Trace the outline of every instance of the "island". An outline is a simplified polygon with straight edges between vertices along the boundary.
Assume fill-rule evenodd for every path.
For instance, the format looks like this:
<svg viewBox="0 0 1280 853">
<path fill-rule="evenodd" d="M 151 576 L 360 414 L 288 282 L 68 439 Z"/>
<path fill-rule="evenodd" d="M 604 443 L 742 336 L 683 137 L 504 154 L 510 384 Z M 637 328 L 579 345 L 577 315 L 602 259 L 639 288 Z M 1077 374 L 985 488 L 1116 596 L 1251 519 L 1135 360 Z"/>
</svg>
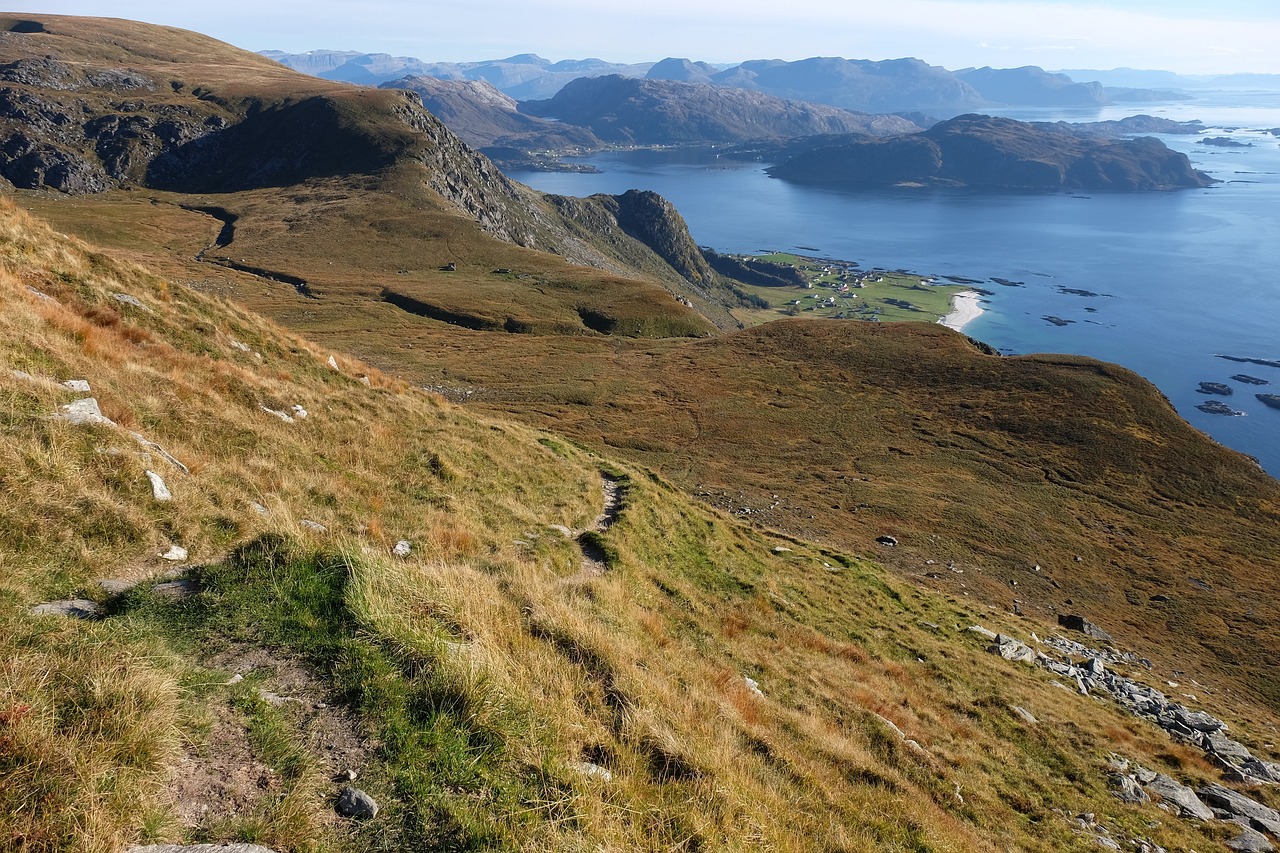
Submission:
<svg viewBox="0 0 1280 853">
<path fill-rule="evenodd" d="M 1099 135 L 1074 133 L 1053 125 L 1026 123 L 1007 118 L 968 114 L 936 124 L 927 131 L 880 138 L 852 137 L 804 152 L 766 170 L 773 177 L 802 182 L 881 187 L 965 187 L 993 190 L 1166 190 L 1207 187 L 1218 181 L 1192 167 L 1186 155 L 1172 150 L 1154 137 L 1112 139 Z"/>
</svg>

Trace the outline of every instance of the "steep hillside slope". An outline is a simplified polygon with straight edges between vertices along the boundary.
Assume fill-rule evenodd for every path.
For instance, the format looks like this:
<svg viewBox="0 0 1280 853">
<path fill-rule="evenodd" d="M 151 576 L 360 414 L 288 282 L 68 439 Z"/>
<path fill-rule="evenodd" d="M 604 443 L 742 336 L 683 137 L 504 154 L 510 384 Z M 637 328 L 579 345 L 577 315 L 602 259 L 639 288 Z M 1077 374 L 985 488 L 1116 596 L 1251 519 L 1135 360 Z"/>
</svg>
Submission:
<svg viewBox="0 0 1280 853">
<path fill-rule="evenodd" d="M 223 211 L 238 222 L 225 236 L 237 241 L 237 261 L 226 252 L 211 253 L 222 261 L 284 281 L 314 281 L 336 273 L 311 257 L 292 269 L 275 259 L 250 257 L 253 231 L 312 226 L 335 213 L 348 221 L 416 216 L 421 224 L 417 243 L 448 234 L 452 246 L 423 246 L 429 256 L 446 255 L 436 266 L 484 264 L 481 282 L 451 276 L 447 315 L 496 312 L 485 292 L 492 270 L 527 266 L 524 256 L 545 269 L 549 260 L 510 252 L 511 245 L 559 253 L 572 263 L 595 266 L 607 275 L 558 264 L 557 275 L 600 285 L 592 303 L 624 303 L 614 312 L 629 318 L 638 308 L 644 334 L 703 334 L 713 326 L 672 296 L 694 304 L 716 324 L 731 325 L 723 301 L 710 301 L 658 254 L 622 234 L 590 234 L 584 223 L 564 222 L 563 211 L 529 189 L 507 180 L 493 164 L 457 139 L 410 92 L 359 88 L 303 76 L 271 61 L 196 34 L 115 20 L 43 16 L 17 33 L 18 19 L 0 20 L 9 29 L 0 45 L 0 173 L 18 187 L 94 195 L 113 188 L 145 188 L 165 203 Z M 556 309 L 537 328 L 575 334 L 591 331 L 577 319 L 577 298 L 547 298 L 522 277 L 504 289 L 499 326 L 509 313 L 521 330 L 552 301 Z M 305 184 L 315 187 L 275 206 L 264 222 L 237 208 L 233 195 Z M 347 282 L 311 287 L 313 295 Z M 346 248 L 344 239 L 327 248 Z M 468 245 L 469 257 L 455 254 Z"/>
<path fill-rule="evenodd" d="M 116 851 L 135 841 L 248 839 L 283 850 L 552 849 L 962 849 L 1093 850 L 1103 834 L 1133 844 L 1208 848 L 1230 825 L 1192 823 L 1109 796 L 1106 782 L 1111 752 L 1196 782 L 1219 778 L 1198 752 L 1104 702 L 1061 694 L 1048 673 L 988 655 L 973 621 L 1001 628 L 1007 617 L 982 605 L 913 591 L 866 562 L 789 538 L 758 534 L 686 499 L 653 474 L 578 450 L 560 438 L 506 422 L 484 420 L 283 332 L 262 319 L 68 240 L 0 202 L 1 445 L 0 538 L 0 835 L 14 849 Z M 371 819 L 337 819 L 332 812 L 350 778 L 381 806 Z M 34 604 L 70 599 L 80 620 Z"/>
</svg>

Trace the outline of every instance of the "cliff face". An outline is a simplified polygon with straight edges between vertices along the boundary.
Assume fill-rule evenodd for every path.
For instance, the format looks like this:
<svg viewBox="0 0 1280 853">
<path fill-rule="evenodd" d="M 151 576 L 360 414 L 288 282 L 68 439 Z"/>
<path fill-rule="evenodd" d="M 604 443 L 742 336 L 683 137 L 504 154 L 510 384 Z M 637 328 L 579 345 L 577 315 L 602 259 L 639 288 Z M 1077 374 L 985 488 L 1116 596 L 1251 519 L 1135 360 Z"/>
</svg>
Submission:
<svg viewBox="0 0 1280 853">
<path fill-rule="evenodd" d="M 967 114 L 938 124 L 926 132 L 880 140 L 859 138 L 806 152 L 768 170 L 772 176 L 796 180 L 878 186 L 909 185 L 938 186 L 964 186 L 987 189 L 1042 190 L 1082 189 L 1101 190 L 1163 190 L 1210 186 L 1215 180 L 1193 168 L 1185 155 L 1171 150 L 1155 138 L 1113 139 L 1071 133 L 1049 125 L 1033 125 L 1009 119 Z"/>
</svg>

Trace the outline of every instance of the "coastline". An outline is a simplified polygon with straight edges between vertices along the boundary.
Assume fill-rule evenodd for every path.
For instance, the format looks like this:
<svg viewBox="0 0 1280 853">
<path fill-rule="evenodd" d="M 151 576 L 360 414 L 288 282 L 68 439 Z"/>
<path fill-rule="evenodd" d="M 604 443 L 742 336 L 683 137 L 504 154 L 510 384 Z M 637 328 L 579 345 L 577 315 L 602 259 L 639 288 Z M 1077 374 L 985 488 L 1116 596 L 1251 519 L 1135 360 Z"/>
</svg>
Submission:
<svg viewBox="0 0 1280 853">
<path fill-rule="evenodd" d="M 984 311 L 980 303 L 980 295 L 977 291 L 967 290 L 956 294 L 952 299 L 952 311 L 936 322 L 958 332 L 962 332 L 965 326 L 982 315 Z"/>
</svg>

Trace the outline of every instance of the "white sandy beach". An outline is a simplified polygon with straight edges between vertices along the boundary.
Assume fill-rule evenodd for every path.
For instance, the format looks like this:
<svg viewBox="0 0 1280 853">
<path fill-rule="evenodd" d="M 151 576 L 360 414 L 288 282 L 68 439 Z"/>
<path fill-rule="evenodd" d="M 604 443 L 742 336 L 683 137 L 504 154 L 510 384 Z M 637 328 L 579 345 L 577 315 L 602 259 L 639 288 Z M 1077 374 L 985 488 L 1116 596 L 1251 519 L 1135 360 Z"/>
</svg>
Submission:
<svg viewBox="0 0 1280 853">
<path fill-rule="evenodd" d="M 980 294 L 975 291 L 964 291 L 955 295 L 952 299 L 952 311 L 937 322 L 955 331 L 962 331 L 965 326 L 982 315 L 984 311 L 980 303 Z"/>
</svg>

